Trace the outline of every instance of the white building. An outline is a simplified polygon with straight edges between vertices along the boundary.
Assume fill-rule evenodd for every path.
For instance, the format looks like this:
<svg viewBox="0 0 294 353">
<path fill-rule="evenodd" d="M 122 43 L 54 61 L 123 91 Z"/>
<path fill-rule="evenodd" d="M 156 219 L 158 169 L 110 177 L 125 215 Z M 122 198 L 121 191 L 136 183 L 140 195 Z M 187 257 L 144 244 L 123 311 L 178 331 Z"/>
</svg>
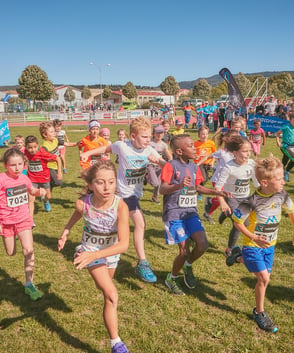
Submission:
<svg viewBox="0 0 294 353">
<path fill-rule="evenodd" d="M 78 108 L 83 105 L 84 101 L 82 97 L 82 91 L 76 88 L 69 86 L 62 86 L 54 88 L 55 92 L 57 95 L 57 99 L 51 99 L 49 104 L 61 106 L 59 105 L 68 106 L 74 106 Z M 75 97 L 75 99 L 71 102 L 65 99 L 65 94 L 68 88 L 69 87 L 70 87 L 74 93 Z"/>
</svg>

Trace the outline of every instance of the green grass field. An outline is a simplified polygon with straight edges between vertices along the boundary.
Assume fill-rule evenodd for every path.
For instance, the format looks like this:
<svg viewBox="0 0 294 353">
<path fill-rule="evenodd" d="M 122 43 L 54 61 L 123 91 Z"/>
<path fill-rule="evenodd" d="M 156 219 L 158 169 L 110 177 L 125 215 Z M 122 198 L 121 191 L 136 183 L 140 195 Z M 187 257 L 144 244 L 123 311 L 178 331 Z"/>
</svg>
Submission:
<svg viewBox="0 0 294 353">
<path fill-rule="evenodd" d="M 294 288 L 292 233 L 291 224 L 286 214 L 282 219 L 272 277 L 267 291 L 265 307 L 280 328 L 277 334 L 261 332 L 251 318 L 254 301 L 255 279 L 242 264 L 228 268 L 225 264 L 224 251 L 230 226 L 229 219 L 222 225 L 204 223 L 209 238 L 210 248 L 204 256 L 194 264 L 194 272 L 199 282 L 195 289 L 186 291 L 186 297 L 177 297 L 170 294 L 164 284 L 164 280 L 171 267 L 173 259 L 178 250 L 176 246 L 165 246 L 163 235 L 162 206 L 151 202 L 152 188 L 146 185 L 141 204 L 147 223 L 145 238 L 146 253 L 159 280 L 154 285 L 141 282 L 134 274 L 136 255 L 132 240 L 128 251 L 123 255 L 115 276 L 115 283 L 119 292 L 119 319 L 120 335 L 132 353 L 161 353 L 224 352 L 228 353 L 263 352 L 291 352 L 293 348 L 292 336 L 294 307 Z M 69 173 L 64 176 L 64 187 L 54 189 L 51 201 L 52 211 L 46 214 L 41 202 L 37 199 L 35 221 L 37 227 L 33 230 L 35 246 L 35 282 L 44 293 L 43 299 L 33 303 L 23 292 L 23 257 L 19 245 L 17 256 L 8 257 L 2 245 L 0 261 L 0 353 L 71 353 L 76 352 L 105 353 L 110 351 L 108 337 L 102 318 L 103 297 L 96 289 L 92 280 L 86 270 L 76 271 L 72 263 L 73 252 L 81 237 L 81 222 L 74 227 L 62 253 L 57 252 L 57 241 L 74 208 L 74 204 L 84 184 L 79 177 L 80 171 L 77 148 L 68 148 L 66 155 Z M 71 141 L 76 141 L 87 134 L 86 128 L 67 127 L 67 133 Z M 262 152 L 262 156 L 272 153 L 281 156 L 274 139 L 267 138 L 266 145 Z M 11 128 L 12 138 L 17 134 L 35 134 L 42 142 L 36 127 Z M 285 186 L 294 199 L 293 181 Z M 116 139 L 116 127 L 111 125 L 112 141 Z M 199 213 L 203 212 L 203 203 L 199 204 Z M 195 140 L 196 133 L 190 133 Z M 218 212 L 213 217 L 217 220 Z"/>
</svg>

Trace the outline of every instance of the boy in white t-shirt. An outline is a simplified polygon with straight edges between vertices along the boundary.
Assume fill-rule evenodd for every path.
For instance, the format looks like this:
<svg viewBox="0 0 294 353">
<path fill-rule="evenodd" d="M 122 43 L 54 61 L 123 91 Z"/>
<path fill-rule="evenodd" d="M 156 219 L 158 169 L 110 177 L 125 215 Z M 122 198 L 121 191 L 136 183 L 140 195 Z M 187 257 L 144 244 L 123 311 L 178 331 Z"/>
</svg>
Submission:
<svg viewBox="0 0 294 353">
<path fill-rule="evenodd" d="M 149 162 L 158 163 L 164 166 L 165 162 L 160 156 L 155 149 L 150 146 L 151 134 L 152 129 L 150 121 L 144 117 L 138 117 L 131 122 L 130 129 L 130 140 L 126 141 L 117 141 L 112 144 L 88 151 L 81 154 L 81 160 L 87 159 L 91 155 L 96 155 L 108 153 L 114 153 L 118 155 L 118 165 L 117 188 L 119 194 L 127 204 L 130 212 L 130 217 L 134 224 L 134 244 L 138 258 L 138 262 L 134 272 L 144 281 L 149 282 L 156 282 L 157 279 L 146 259 L 144 245 L 145 220 L 139 204 L 139 200 L 143 193 L 143 184 L 146 172 L 146 168 Z"/>
</svg>

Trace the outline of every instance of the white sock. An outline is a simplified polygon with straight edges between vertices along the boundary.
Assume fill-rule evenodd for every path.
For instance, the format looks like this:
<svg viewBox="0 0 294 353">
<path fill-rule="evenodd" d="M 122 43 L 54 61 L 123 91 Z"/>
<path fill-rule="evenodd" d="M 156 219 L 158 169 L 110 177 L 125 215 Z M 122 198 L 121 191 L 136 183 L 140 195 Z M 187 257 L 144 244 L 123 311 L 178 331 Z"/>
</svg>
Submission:
<svg viewBox="0 0 294 353">
<path fill-rule="evenodd" d="M 114 339 L 110 339 L 111 348 L 113 348 L 114 347 L 116 343 L 121 342 L 121 341 L 120 337 L 118 337 Z"/>
<path fill-rule="evenodd" d="M 191 264 L 186 260 L 184 264 L 184 266 L 188 266 L 189 267 L 193 265 Z"/>
<path fill-rule="evenodd" d="M 31 285 L 33 283 L 30 281 L 26 282 L 25 282 L 24 286 L 27 287 Z"/>
<path fill-rule="evenodd" d="M 170 276 L 173 280 L 174 279 L 178 277 L 176 274 L 176 276 L 171 273 L 170 272 Z"/>
</svg>

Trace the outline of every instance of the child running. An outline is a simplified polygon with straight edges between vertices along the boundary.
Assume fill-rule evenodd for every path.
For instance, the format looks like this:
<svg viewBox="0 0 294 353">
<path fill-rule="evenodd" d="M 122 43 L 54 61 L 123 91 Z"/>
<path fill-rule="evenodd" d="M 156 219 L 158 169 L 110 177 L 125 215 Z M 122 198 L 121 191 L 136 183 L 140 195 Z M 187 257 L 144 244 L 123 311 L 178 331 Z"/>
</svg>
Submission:
<svg viewBox="0 0 294 353">
<path fill-rule="evenodd" d="M 282 161 L 282 163 L 284 167 L 284 178 L 286 182 L 290 182 L 290 172 L 291 170 L 294 166 L 294 113 L 291 113 L 289 117 L 290 119 L 290 124 L 286 124 L 283 126 L 281 128 L 277 133 L 276 131 L 276 141 L 277 145 L 281 150 L 283 154 Z M 279 137 L 282 132 L 282 142 L 280 142 Z"/>
<path fill-rule="evenodd" d="M 44 203 L 45 211 L 48 212 L 51 210 L 50 203 L 51 196 L 50 179 L 50 172 L 47 163 L 54 160 L 57 164 L 57 173 L 61 175 L 62 166 L 61 159 L 57 155 L 49 153 L 43 148 L 39 146 L 37 138 L 34 136 L 27 136 L 25 142 L 25 155 L 27 159 L 28 163 L 28 176 L 32 183 L 34 188 L 44 188 L 46 192 L 44 199 Z M 29 194 L 29 204 L 30 214 L 33 219 L 34 216 L 34 208 L 35 196 Z"/>
<path fill-rule="evenodd" d="M 23 153 L 25 152 L 25 140 L 24 136 L 20 135 L 16 135 L 15 138 L 15 145 L 13 147 L 17 148 L 19 150 Z M 27 175 L 27 169 L 26 160 L 24 164 L 23 174 Z"/>
<path fill-rule="evenodd" d="M 259 184 L 255 177 L 254 169 L 255 163 L 250 157 L 251 149 L 250 141 L 245 138 L 237 135 L 231 137 L 230 141 L 226 144 L 227 150 L 233 154 L 234 158 L 226 164 L 215 184 L 215 189 L 219 191 L 223 189 L 224 190 L 231 193 L 233 197 L 231 198 L 225 198 L 221 196 L 218 196 L 222 212 L 219 218 L 219 223 L 222 224 L 227 216 L 230 216 L 243 200 L 247 198 L 250 194 L 250 180 L 252 180 L 256 188 Z M 228 245 L 224 255 L 229 256 L 233 248 L 236 244 L 240 233 L 233 224 L 232 228 L 229 235 Z"/>
<path fill-rule="evenodd" d="M 65 156 L 66 151 L 65 142 L 69 144 L 69 140 L 65 131 L 65 130 L 62 129 L 62 122 L 60 119 L 56 119 L 53 121 L 53 125 L 56 133 L 57 140 L 58 138 L 58 143 L 59 155 L 62 162 L 63 168 L 63 172 L 65 175 L 68 171 L 66 167 L 66 163 Z"/>
<path fill-rule="evenodd" d="M 105 139 L 106 140 L 108 145 L 109 145 L 113 142 L 110 141 L 110 130 L 107 128 L 105 127 L 101 129 L 99 133 L 99 136 Z M 104 159 L 110 159 L 110 154 L 108 154 L 110 153 L 106 154 L 101 158 Z"/>
<path fill-rule="evenodd" d="M 24 136 L 20 135 L 16 135 L 14 140 L 15 144 L 13 147 L 17 148 L 19 150 L 23 153 L 24 153 L 25 147 L 25 140 Z"/>
<path fill-rule="evenodd" d="M 58 140 L 56 137 L 56 133 L 52 122 L 47 121 L 41 123 L 39 128 L 40 134 L 44 140 L 43 146 L 46 151 L 59 157 Z M 48 162 L 47 166 L 48 166 L 50 174 L 50 186 L 51 192 L 55 186 L 62 186 L 62 172 L 58 169 L 58 165 L 56 161 L 52 162 Z M 48 200 L 44 205 L 46 211 L 49 212 L 51 211 L 51 206 Z"/>
<path fill-rule="evenodd" d="M 184 134 L 185 130 L 184 132 L 184 126 L 183 128 L 184 122 L 182 118 L 178 118 L 177 120 L 176 118 L 175 125 L 175 129 L 172 133 L 173 136 L 178 135 Z"/>
<path fill-rule="evenodd" d="M 28 194 L 35 196 L 45 196 L 45 190 L 41 188 L 39 189 L 34 188 L 29 178 L 22 173 L 24 166 L 24 154 L 15 148 L 10 148 L 4 153 L 3 160 L 6 172 L 0 174 L 0 232 L 6 252 L 10 256 L 16 255 L 16 236 L 20 241 L 24 258 L 25 286 L 25 293 L 34 301 L 42 298 L 42 293 L 33 285 L 34 259 L 33 239 L 32 232 L 33 220 L 29 213 L 28 202 Z"/>
<path fill-rule="evenodd" d="M 196 282 L 192 269 L 192 264 L 204 254 L 208 247 L 208 242 L 205 231 L 199 218 L 197 211 L 197 199 L 196 195 L 197 191 L 208 194 L 228 196 L 228 193 L 220 191 L 208 189 L 200 184 L 203 179 L 199 167 L 189 159 L 195 159 L 195 149 L 193 139 L 188 135 L 177 135 L 172 139 L 171 144 L 174 159 L 166 163 L 162 170 L 161 179 L 160 193 L 164 195 L 163 202 L 163 219 L 165 231 L 165 239 L 167 244 L 178 244 L 179 250 L 179 254 L 174 260 L 171 273 L 168 273 L 165 282 L 171 293 L 178 295 L 185 295 L 177 280 L 179 272 L 183 269 L 184 275 L 184 282 L 188 288 L 195 288 Z M 190 238 L 194 241 L 195 245 L 191 252 L 189 248 Z"/>
<path fill-rule="evenodd" d="M 256 119 L 253 121 L 254 127 L 254 128 L 250 130 L 250 140 L 252 147 L 253 152 L 255 157 L 257 157 L 260 153 L 260 149 L 261 143 L 264 147 L 265 143 L 265 133 L 263 129 L 261 127 L 261 123 L 260 119 Z"/>
<path fill-rule="evenodd" d="M 98 148 L 102 146 L 107 146 L 107 142 L 103 137 L 99 136 L 100 127 L 100 123 L 96 120 L 90 120 L 88 125 L 89 133 L 89 134 L 78 142 L 78 147 L 80 151 L 81 152 L 85 152 Z M 83 170 L 84 170 L 88 169 L 91 165 L 95 164 L 97 160 L 101 159 L 101 156 L 96 155 L 92 155 L 87 158 L 88 159 L 82 160 L 80 160 L 80 165 Z"/>
<path fill-rule="evenodd" d="M 196 150 L 196 156 L 194 160 L 194 163 L 199 164 L 199 161 L 203 159 L 202 158 L 210 155 L 216 151 L 216 147 L 214 141 L 209 139 L 208 138 L 209 133 L 209 129 L 207 126 L 203 126 L 198 129 L 198 135 L 199 139 L 193 143 Z M 209 178 L 209 173 L 212 171 L 214 163 L 214 159 L 212 158 L 206 158 L 199 166 L 203 179 L 202 186 L 206 183 Z M 202 201 L 202 195 L 198 193 L 198 201 Z"/>
<path fill-rule="evenodd" d="M 275 246 L 278 234 L 278 229 L 281 218 L 282 208 L 285 208 L 289 215 L 292 226 L 292 241 L 294 246 L 294 205 L 287 192 L 283 190 L 284 183 L 283 174 L 283 165 L 279 159 L 272 156 L 256 161 L 255 173 L 256 177 L 260 184 L 260 188 L 234 211 L 233 218 L 236 228 L 243 233 L 243 240 L 242 259 L 248 271 L 254 273 L 257 279 L 255 290 L 255 307 L 253 310 L 253 317 L 259 327 L 263 330 L 275 333 L 278 331 L 278 327 L 270 318 L 264 307 L 264 302 L 266 290 L 269 283 L 273 265 Z M 230 260 L 232 265 L 236 261 L 241 262 L 237 255 L 241 255 L 240 250 L 236 249 L 235 254 L 232 253 Z M 249 222 L 247 227 L 243 224 L 247 218 Z"/>
<path fill-rule="evenodd" d="M 234 130 L 230 130 L 225 133 L 221 133 L 218 137 L 218 141 L 217 146 L 218 146 L 218 150 L 210 155 L 205 156 L 204 159 L 214 158 L 216 162 L 215 165 L 215 170 L 211 178 L 212 186 L 215 187 L 215 184 L 218 179 L 220 175 L 222 170 L 229 161 L 233 159 L 234 155 L 227 150 L 226 143 L 230 142 L 230 137 L 239 134 Z M 214 225 L 214 221 L 211 217 L 213 213 L 219 206 L 219 202 L 218 197 L 211 198 L 207 196 L 204 205 L 204 209 L 203 218 L 210 223 Z M 202 163 L 202 159 L 199 162 L 200 165 Z"/>
<path fill-rule="evenodd" d="M 159 194 L 161 168 L 158 164 L 154 163 L 149 163 L 147 167 L 147 174 L 146 178 L 148 183 L 154 187 L 153 194 L 151 200 L 153 202 L 159 204 L 160 202 L 158 198 Z M 161 140 L 164 134 L 164 129 L 162 125 L 160 125 L 154 128 L 153 138 L 151 142 L 150 141 L 150 146 L 154 148 L 158 152 L 160 156 L 166 160 L 172 159 L 171 151 L 170 152 L 166 143 Z"/>
<path fill-rule="evenodd" d="M 103 318 L 110 337 L 110 342 L 113 353 L 128 353 L 129 351 L 118 335 L 118 322 L 117 311 L 118 295 L 117 290 L 112 280 L 120 258 L 120 254 L 127 251 L 129 243 L 129 216 L 128 207 L 120 197 L 116 195 L 116 172 L 114 164 L 108 160 L 99 160 L 85 172 L 84 178 L 88 185 L 89 192 L 85 197 L 81 198 L 76 201 L 76 209 L 65 227 L 61 236 L 58 242 L 58 251 L 62 250 L 68 238 L 71 229 L 79 219 L 83 217 L 84 221 L 82 240 L 80 245 L 76 248 L 76 252 L 74 256 L 74 263 L 77 269 L 87 268 L 95 283 L 96 287 L 102 291 L 104 297 Z"/>
<path fill-rule="evenodd" d="M 117 130 L 117 136 L 119 141 L 125 141 L 129 139 L 128 135 L 125 129 L 121 129 Z"/>
<path fill-rule="evenodd" d="M 144 117 L 139 117 L 132 120 L 130 127 L 130 140 L 125 142 L 123 141 L 117 141 L 110 145 L 104 146 L 81 154 L 81 161 L 87 160 L 92 155 L 99 155 L 111 152 L 117 154 L 119 158 L 117 186 L 119 195 L 123 198 L 129 208 L 131 218 L 134 224 L 134 244 L 138 259 L 135 272 L 141 280 L 148 282 L 157 282 L 157 277 L 153 272 L 149 263 L 146 258 L 144 245 L 145 220 L 141 209 L 139 201 L 143 193 L 143 184 L 145 177 L 148 162 L 158 163 L 164 166 L 165 162 L 156 151 L 150 146 L 151 134 L 152 129 L 150 120 Z"/>
</svg>

